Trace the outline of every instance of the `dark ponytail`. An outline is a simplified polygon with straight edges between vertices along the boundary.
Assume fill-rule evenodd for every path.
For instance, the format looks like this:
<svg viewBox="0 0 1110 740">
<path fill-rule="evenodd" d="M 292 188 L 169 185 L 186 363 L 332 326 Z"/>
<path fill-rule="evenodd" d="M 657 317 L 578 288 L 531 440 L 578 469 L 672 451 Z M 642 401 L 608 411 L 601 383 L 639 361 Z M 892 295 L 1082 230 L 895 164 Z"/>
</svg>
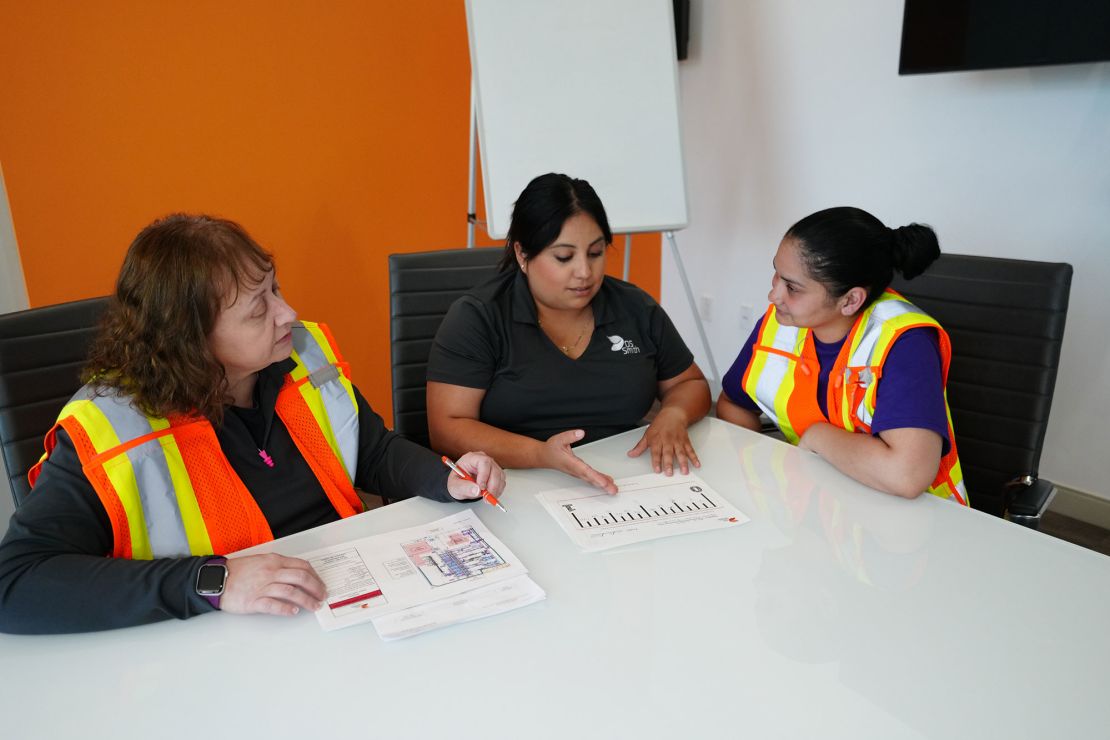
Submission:
<svg viewBox="0 0 1110 740">
<path fill-rule="evenodd" d="M 834 299 L 842 296 L 854 287 L 864 287 L 869 293 L 864 308 L 878 298 L 889 285 L 896 270 L 909 280 L 919 275 L 941 255 L 936 233 L 930 227 L 916 223 L 894 229 L 887 228 L 879 219 L 862 209 L 851 207 L 837 207 L 820 211 L 803 218 L 788 230 L 786 236 L 795 240 L 811 277 L 821 283 Z"/>
<path fill-rule="evenodd" d="M 604 207 L 598 195 L 587 180 L 572 178 L 564 174 L 548 173 L 534 178 L 526 187 L 515 202 L 506 240 L 505 253 L 499 265 L 501 271 L 512 269 L 516 264 L 514 244 L 519 243 L 526 259 L 532 259 L 557 239 L 566 220 L 579 213 L 587 213 L 601 229 L 606 246 L 612 243 L 612 234 Z"/>
<path fill-rule="evenodd" d="M 924 225 L 914 223 L 892 230 L 892 265 L 905 279 L 910 280 L 924 272 L 940 255 L 940 249 L 937 237 L 933 229 Z"/>
</svg>

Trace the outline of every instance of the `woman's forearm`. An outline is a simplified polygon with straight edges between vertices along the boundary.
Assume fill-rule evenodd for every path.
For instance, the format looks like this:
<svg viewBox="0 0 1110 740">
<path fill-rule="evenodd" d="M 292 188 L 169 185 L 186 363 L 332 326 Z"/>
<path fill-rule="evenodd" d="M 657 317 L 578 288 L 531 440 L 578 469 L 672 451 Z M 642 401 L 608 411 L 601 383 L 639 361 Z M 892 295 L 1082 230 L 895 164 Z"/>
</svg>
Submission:
<svg viewBox="0 0 1110 740">
<path fill-rule="evenodd" d="M 429 433 L 431 445 L 434 450 L 456 458 L 469 451 L 481 451 L 491 456 L 504 468 L 527 468 L 544 467 L 542 457 L 544 450 L 544 443 L 529 437 L 509 432 L 471 418 L 449 418 L 433 421 L 429 416 Z"/>
<path fill-rule="evenodd" d="M 762 427 L 758 413 L 753 412 L 738 405 L 731 401 L 723 391 L 718 397 L 716 409 L 718 418 L 745 428 L 755 431 L 761 431 Z"/>
<path fill-rule="evenodd" d="M 883 433 L 884 438 L 845 430 L 827 423 L 819 423 L 810 427 L 800 440 L 800 446 L 812 450 L 848 476 L 876 489 L 906 498 L 915 498 L 926 490 L 936 475 L 940 463 L 941 443 L 940 437 L 931 431 L 922 429 L 898 429 Z"/>
<path fill-rule="evenodd" d="M 709 411 L 711 404 L 711 398 L 707 381 L 701 378 L 692 378 L 683 381 L 668 389 L 661 398 L 661 408 L 680 412 L 685 416 L 687 426 L 703 418 Z"/>
</svg>

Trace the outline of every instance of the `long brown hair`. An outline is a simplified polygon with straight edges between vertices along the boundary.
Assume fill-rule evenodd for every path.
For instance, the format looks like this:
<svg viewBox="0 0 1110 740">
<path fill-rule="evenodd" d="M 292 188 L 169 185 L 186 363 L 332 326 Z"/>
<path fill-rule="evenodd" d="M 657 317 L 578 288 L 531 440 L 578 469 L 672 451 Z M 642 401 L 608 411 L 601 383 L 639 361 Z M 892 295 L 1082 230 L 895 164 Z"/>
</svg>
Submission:
<svg viewBox="0 0 1110 740">
<path fill-rule="evenodd" d="M 150 416 L 164 417 L 173 414 L 201 414 L 217 425 L 222 421 L 225 402 L 229 402 L 225 370 L 209 350 L 208 337 L 221 310 L 234 301 L 241 286 L 256 286 L 273 266 L 273 256 L 259 245 L 236 222 L 204 215 L 175 214 L 159 219 L 142 230 L 129 247 L 117 281 L 115 294 L 104 314 L 82 378 L 103 392 L 115 390 L 131 396 L 136 407 Z"/>
</svg>

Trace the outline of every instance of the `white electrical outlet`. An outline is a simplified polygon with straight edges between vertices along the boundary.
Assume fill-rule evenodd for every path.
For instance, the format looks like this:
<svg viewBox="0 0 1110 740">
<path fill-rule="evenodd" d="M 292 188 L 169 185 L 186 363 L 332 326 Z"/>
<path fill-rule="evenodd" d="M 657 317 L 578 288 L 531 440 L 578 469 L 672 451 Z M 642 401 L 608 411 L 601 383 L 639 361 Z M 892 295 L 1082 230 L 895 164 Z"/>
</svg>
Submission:
<svg viewBox="0 0 1110 740">
<path fill-rule="evenodd" d="M 703 321 L 711 321 L 712 319 L 713 297 L 708 294 L 701 294 L 698 302 L 699 304 L 699 313 Z"/>
<path fill-rule="evenodd" d="M 753 324 L 753 315 L 754 309 L 752 305 L 746 303 L 740 305 L 740 322 L 743 329 L 750 330 Z"/>
</svg>

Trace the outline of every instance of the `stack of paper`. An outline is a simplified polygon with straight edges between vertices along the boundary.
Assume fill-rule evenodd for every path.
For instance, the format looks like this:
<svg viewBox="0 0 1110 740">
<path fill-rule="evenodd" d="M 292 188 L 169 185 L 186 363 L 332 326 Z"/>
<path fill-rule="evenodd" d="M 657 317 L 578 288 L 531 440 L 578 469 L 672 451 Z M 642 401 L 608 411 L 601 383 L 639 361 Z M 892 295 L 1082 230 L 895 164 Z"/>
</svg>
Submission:
<svg viewBox="0 0 1110 740">
<path fill-rule="evenodd" d="M 471 509 L 431 523 L 365 538 L 304 555 L 328 588 L 326 603 L 315 613 L 323 629 L 331 631 L 371 620 L 382 639 L 388 640 L 411 636 L 439 627 L 500 613 L 545 599 L 545 592 L 527 576 L 527 570 L 517 557 L 486 528 Z"/>
</svg>

